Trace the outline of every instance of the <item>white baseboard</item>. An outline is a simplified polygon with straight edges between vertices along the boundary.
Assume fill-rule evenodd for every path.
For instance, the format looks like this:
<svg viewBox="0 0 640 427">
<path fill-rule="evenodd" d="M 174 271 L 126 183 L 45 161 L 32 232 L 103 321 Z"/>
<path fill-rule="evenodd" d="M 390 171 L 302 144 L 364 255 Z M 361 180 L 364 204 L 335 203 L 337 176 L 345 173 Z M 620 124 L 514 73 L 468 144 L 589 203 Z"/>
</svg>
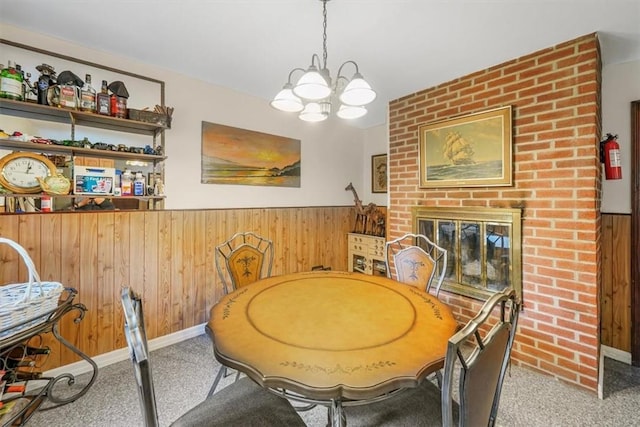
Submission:
<svg viewBox="0 0 640 427">
<path fill-rule="evenodd" d="M 607 357 L 629 365 L 631 365 L 632 360 L 631 353 L 627 352 L 614 348 L 602 345 L 600 347 L 600 358 L 599 365 L 598 384 L 597 391 L 599 399 L 603 399 L 604 387 L 604 358 Z"/>
<path fill-rule="evenodd" d="M 621 362 L 626 364 L 631 365 L 632 361 L 631 353 L 621 350 L 603 345 L 601 345 L 601 352 L 604 356 Z"/>
<path fill-rule="evenodd" d="M 183 330 L 153 339 L 148 342 L 148 346 L 150 351 L 171 345 L 201 335 L 205 332 L 204 328 L 205 324 L 201 324 Z M 92 371 L 92 368 L 90 364 L 83 360 L 47 371 L 42 375 L 50 377 L 55 377 L 64 373 L 71 374 L 75 376 Z M 92 357 L 93 361 L 101 368 L 121 361 L 129 359 L 129 351 L 127 347 Z"/>
</svg>

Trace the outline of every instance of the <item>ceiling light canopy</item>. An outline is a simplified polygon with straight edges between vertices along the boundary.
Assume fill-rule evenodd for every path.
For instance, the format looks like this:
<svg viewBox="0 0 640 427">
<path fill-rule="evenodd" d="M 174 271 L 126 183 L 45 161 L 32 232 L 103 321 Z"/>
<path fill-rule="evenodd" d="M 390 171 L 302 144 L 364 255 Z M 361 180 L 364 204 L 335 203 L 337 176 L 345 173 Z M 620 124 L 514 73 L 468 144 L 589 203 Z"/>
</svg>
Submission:
<svg viewBox="0 0 640 427">
<path fill-rule="evenodd" d="M 289 74 L 287 82 L 281 90 L 269 104 L 273 107 L 284 112 L 298 112 L 300 120 L 315 122 L 326 120 L 330 115 L 335 97 L 340 103 L 337 116 L 344 119 L 355 119 L 363 116 L 368 112 L 364 106 L 372 102 L 376 97 L 376 93 L 360 73 L 356 62 L 350 60 L 343 63 L 338 70 L 338 74 L 333 86 L 327 63 L 327 12 L 326 3 L 330 0 L 320 0 L 323 4 L 323 58 L 321 63 L 318 54 L 312 54 L 311 64 L 306 70 L 301 68 L 294 68 Z M 355 72 L 350 80 L 342 74 L 343 68 L 349 65 L 355 66 Z M 292 85 L 292 76 L 298 71 L 302 72 L 301 77 Z"/>
</svg>

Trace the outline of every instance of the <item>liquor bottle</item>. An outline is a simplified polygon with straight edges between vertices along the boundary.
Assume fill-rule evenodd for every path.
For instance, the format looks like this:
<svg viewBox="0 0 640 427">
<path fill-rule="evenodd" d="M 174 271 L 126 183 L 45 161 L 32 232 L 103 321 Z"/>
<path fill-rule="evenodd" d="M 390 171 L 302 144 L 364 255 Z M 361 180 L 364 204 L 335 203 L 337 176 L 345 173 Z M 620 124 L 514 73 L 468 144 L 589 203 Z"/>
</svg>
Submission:
<svg viewBox="0 0 640 427">
<path fill-rule="evenodd" d="M 123 97 L 118 96 L 115 94 L 111 94 L 110 103 L 111 112 L 111 116 L 119 118 L 126 118 L 127 104 L 127 99 Z"/>
<path fill-rule="evenodd" d="M 41 73 L 38 79 L 37 84 L 37 103 L 41 105 L 49 105 L 47 97 L 49 87 L 55 84 L 55 72 L 54 67 L 43 63 L 35 68 Z"/>
<path fill-rule="evenodd" d="M 15 66 L 16 70 L 20 75 L 22 79 L 21 88 L 21 96 L 23 101 L 26 100 L 26 89 L 25 74 L 20 64 L 16 64 Z"/>
<path fill-rule="evenodd" d="M 110 102 L 110 98 L 108 92 L 107 80 L 102 80 L 101 90 L 96 96 L 96 103 L 97 113 L 103 115 L 111 115 Z"/>
<path fill-rule="evenodd" d="M 0 97 L 5 98 L 22 101 L 23 78 L 21 73 L 17 71 L 13 61 L 9 59 L 8 66 L 0 71 Z"/>
<path fill-rule="evenodd" d="M 30 80 L 31 78 L 31 73 L 27 71 L 24 81 L 25 90 L 25 94 L 24 101 L 36 103 L 37 101 L 37 88 L 32 84 Z"/>
<path fill-rule="evenodd" d="M 15 347 L 8 352 L 8 357 L 18 360 L 26 358 L 29 356 L 48 355 L 51 353 L 51 349 L 48 347 L 40 347 L 28 345 L 23 344 Z"/>
<path fill-rule="evenodd" d="M 96 90 L 92 87 L 91 82 L 91 75 L 86 73 L 85 80 L 85 84 L 81 90 L 80 105 L 80 110 L 82 111 L 96 113 Z"/>
</svg>

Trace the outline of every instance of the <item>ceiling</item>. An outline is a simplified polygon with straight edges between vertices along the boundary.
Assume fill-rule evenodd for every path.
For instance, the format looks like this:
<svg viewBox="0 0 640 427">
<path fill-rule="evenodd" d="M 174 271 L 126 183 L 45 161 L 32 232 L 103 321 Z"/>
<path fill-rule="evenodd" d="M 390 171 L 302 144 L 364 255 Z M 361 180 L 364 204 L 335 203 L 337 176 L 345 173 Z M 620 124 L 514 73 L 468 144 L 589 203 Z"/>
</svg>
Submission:
<svg viewBox="0 0 640 427">
<path fill-rule="evenodd" d="M 586 34 L 599 32 L 604 65 L 640 59 L 640 0 L 332 0 L 327 4 L 328 14 L 327 38 L 328 64 L 333 79 L 343 61 L 354 60 L 359 64 L 360 71 L 378 93 L 378 98 L 369 107 L 369 115 L 354 121 L 354 125 L 365 128 L 386 122 L 386 110 L 388 101 Z M 166 68 L 269 101 L 283 86 L 290 70 L 296 67 L 308 68 L 313 53 L 322 56 L 322 3 L 318 0 L 111 0 L 107 2 L 99 0 L 0 0 L 0 21 L 5 23 Z"/>
</svg>

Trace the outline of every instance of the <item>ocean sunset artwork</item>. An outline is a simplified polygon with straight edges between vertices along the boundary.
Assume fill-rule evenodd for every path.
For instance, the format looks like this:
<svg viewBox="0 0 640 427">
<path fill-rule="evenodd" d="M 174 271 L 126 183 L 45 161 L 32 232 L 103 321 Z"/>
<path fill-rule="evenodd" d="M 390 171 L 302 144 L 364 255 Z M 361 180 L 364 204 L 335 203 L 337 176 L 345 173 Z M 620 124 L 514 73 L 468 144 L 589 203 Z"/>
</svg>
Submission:
<svg viewBox="0 0 640 427">
<path fill-rule="evenodd" d="M 202 121 L 201 182 L 207 184 L 225 184 L 290 187 L 300 187 L 301 165 L 301 148 L 300 140 L 212 123 Z"/>
<path fill-rule="evenodd" d="M 421 187 L 427 187 L 511 185 L 512 170 L 511 165 L 511 108 L 507 107 L 421 126 L 420 131 L 420 159 Z"/>
</svg>

